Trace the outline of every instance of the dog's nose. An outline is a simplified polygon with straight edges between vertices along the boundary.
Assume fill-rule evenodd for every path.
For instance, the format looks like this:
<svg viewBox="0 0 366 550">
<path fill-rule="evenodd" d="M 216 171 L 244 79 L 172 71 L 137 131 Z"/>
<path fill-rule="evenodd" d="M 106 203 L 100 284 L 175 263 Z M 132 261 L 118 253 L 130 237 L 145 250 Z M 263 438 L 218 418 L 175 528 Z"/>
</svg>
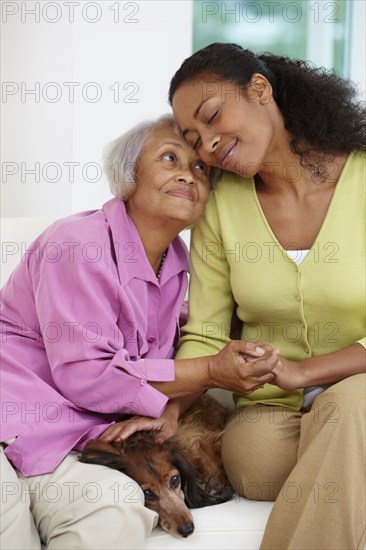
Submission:
<svg viewBox="0 0 366 550">
<path fill-rule="evenodd" d="M 177 530 L 180 535 L 185 538 L 192 534 L 194 530 L 194 525 L 195 524 L 191 523 L 187 525 L 179 528 Z"/>
</svg>

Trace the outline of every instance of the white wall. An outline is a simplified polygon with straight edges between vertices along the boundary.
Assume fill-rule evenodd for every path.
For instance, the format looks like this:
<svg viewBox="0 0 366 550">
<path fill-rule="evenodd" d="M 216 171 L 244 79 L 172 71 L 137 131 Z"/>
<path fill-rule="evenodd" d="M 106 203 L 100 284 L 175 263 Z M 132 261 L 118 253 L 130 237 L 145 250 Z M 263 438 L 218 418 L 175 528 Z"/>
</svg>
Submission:
<svg viewBox="0 0 366 550">
<path fill-rule="evenodd" d="M 350 39 L 348 55 L 349 77 L 352 81 L 357 82 L 360 95 L 366 100 L 366 35 L 365 31 L 366 27 L 366 0 L 353 0 L 351 7 L 351 16 Z"/>
<path fill-rule="evenodd" d="M 100 207 L 111 195 L 103 177 L 99 177 L 101 152 L 105 144 L 139 121 L 156 116 L 170 110 L 167 99 L 169 81 L 183 59 L 191 54 L 192 5 L 190 0 L 150 0 L 126 2 L 77 0 L 79 1 L 38 2 L 22 1 L 1 3 L 2 37 L 1 41 L 2 59 L 2 166 L 1 213 L 3 217 L 61 217 L 70 213 Z M 74 177 L 70 163 L 79 163 L 74 165 Z M 33 89 L 37 94 L 26 93 Z M 102 96 L 95 102 L 96 94 Z M 37 174 L 28 172 L 35 169 Z"/>
<path fill-rule="evenodd" d="M 92 1 L 87 0 L 31 1 L 5 1 L 1 4 L 2 120 L 1 150 L 2 156 L 1 211 L 2 217 L 61 217 L 73 212 L 100 207 L 111 196 L 100 170 L 101 151 L 106 143 L 140 120 L 156 116 L 169 110 L 167 94 L 170 79 L 182 60 L 191 54 L 192 0 Z M 349 77 L 360 84 L 360 91 L 365 90 L 365 0 L 352 0 L 352 24 L 349 54 Z M 99 101 L 93 101 L 96 92 L 102 93 Z M 28 171 L 36 168 L 36 175 Z M 26 91 L 36 90 L 36 95 Z M 71 163 L 75 163 L 73 175 Z"/>
</svg>

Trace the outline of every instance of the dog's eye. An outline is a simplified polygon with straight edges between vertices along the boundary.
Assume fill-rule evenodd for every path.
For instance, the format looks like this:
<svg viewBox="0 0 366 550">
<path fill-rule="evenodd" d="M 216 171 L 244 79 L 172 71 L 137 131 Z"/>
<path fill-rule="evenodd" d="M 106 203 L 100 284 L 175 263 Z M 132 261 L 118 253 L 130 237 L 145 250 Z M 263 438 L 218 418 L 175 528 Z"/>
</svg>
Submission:
<svg viewBox="0 0 366 550">
<path fill-rule="evenodd" d="M 148 500 L 155 500 L 157 498 L 155 494 L 149 490 L 144 490 L 145 499 Z"/>
<path fill-rule="evenodd" d="M 179 475 L 174 475 L 170 480 L 170 487 L 174 489 L 178 487 L 180 484 L 180 482 L 181 480 Z"/>
</svg>

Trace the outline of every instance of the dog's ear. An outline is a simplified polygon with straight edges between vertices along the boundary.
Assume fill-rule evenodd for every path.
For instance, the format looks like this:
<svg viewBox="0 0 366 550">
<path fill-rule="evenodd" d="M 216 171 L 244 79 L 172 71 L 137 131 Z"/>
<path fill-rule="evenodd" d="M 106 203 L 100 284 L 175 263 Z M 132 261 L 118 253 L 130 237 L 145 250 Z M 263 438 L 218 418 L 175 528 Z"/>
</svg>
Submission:
<svg viewBox="0 0 366 550">
<path fill-rule="evenodd" d="M 184 453 L 182 449 L 176 448 L 173 449 L 171 458 L 173 463 L 179 471 L 181 476 L 181 486 L 185 496 L 185 502 L 189 508 L 199 508 L 207 505 L 204 501 L 204 492 L 201 487 L 204 486 L 204 480 L 199 475 L 190 462 L 188 456 Z"/>
<path fill-rule="evenodd" d="M 198 473 L 190 462 L 189 457 L 180 449 L 173 449 L 172 461 L 180 472 L 182 481 L 181 485 L 185 496 L 185 502 L 189 508 L 197 508 L 219 504 L 231 499 L 234 492 L 228 484 L 219 488 L 213 486 L 211 480 L 204 480 L 202 476 Z"/>
<path fill-rule="evenodd" d="M 80 462 L 86 463 L 103 465 L 124 472 L 127 468 L 127 462 L 124 456 L 122 447 L 119 448 L 111 444 L 97 439 L 98 440 L 91 440 L 88 442 L 79 459 Z"/>
<path fill-rule="evenodd" d="M 100 439 L 90 439 L 86 445 L 84 450 L 90 450 L 105 451 L 117 454 L 120 454 L 121 450 L 121 445 L 116 445 L 115 443 L 111 443 L 104 441 Z"/>
</svg>

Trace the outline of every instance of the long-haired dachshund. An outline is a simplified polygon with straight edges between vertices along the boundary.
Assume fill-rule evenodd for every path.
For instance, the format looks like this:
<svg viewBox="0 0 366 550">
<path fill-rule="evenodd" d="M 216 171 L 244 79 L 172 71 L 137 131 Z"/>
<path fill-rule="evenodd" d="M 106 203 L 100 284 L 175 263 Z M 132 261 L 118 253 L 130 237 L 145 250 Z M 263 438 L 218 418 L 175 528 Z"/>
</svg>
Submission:
<svg viewBox="0 0 366 550">
<path fill-rule="evenodd" d="M 159 445 L 155 443 L 156 433 L 149 431 L 137 432 L 124 441 L 107 443 L 100 440 L 90 440 L 83 452 L 80 461 L 87 463 L 102 464 L 121 471 L 136 481 L 141 487 L 145 496 L 145 506 L 159 513 L 159 525 L 172 535 L 186 537 L 193 533 L 194 527 L 192 516 L 188 508 L 197 508 L 222 503 L 232 498 L 233 491 L 226 477 L 221 460 L 221 438 L 226 421 L 229 415 L 227 409 L 210 396 L 204 395 L 195 402 L 182 418 L 176 436 Z"/>
</svg>

